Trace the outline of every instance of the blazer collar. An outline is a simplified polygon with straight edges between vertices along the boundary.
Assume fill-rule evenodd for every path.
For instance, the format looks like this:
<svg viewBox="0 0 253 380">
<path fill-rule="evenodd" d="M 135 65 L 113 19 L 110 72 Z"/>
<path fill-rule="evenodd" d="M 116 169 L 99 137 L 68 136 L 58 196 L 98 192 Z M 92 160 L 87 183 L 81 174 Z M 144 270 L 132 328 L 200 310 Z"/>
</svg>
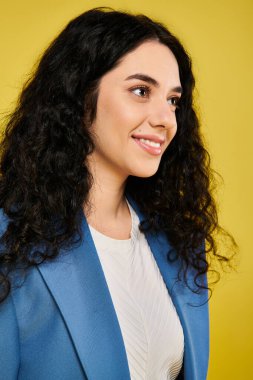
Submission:
<svg viewBox="0 0 253 380">
<path fill-rule="evenodd" d="M 105 374 L 110 374 L 110 380 L 130 379 L 125 348 L 119 325 L 103 271 L 85 218 L 83 218 L 82 226 L 83 238 L 82 242 L 79 246 L 72 249 L 71 253 L 62 254 L 53 262 L 43 264 L 38 267 L 65 320 L 87 377 L 92 380 L 103 380 Z M 208 367 L 205 362 L 206 352 L 206 340 L 202 338 L 207 336 L 206 325 L 208 319 L 207 306 L 195 307 L 189 305 L 190 303 L 199 304 L 206 300 L 206 295 L 197 296 L 176 280 L 180 266 L 179 260 L 168 263 L 167 256 L 170 246 L 165 235 L 161 233 L 155 234 L 147 232 L 146 237 L 152 251 L 183 326 L 185 341 L 185 354 L 184 359 L 185 379 L 201 380 L 205 378 L 204 373 Z M 129 202 L 138 214 L 140 221 L 145 220 L 143 215 L 134 201 L 128 196 Z M 200 359 L 203 354 L 204 368 L 199 368 Z"/>
</svg>

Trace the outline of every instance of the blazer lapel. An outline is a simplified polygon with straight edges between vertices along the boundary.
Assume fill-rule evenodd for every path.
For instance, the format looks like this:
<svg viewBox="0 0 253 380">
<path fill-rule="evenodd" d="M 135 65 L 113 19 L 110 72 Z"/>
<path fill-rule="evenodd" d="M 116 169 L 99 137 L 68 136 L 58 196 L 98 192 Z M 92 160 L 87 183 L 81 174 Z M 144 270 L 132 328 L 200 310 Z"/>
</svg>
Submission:
<svg viewBox="0 0 253 380">
<path fill-rule="evenodd" d="M 89 380 L 101 380 L 110 374 L 110 380 L 130 380 L 130 376 L 124 344 L 116 314 L 97 253 L 85 218 L 83 218 L 83 240 L 81 245 L 65 255 L 61 255 L 53 262 L 43 264 L 38 267 L 65 320 L 85 372 Z M 184 365 L 184 380 L 202 380 L 206 378 L 208 359 L 208 310 L 207 303 L 203 306 L 198 306 L 207 301 L 207 292 L 200 295 L 195 294 L 176 279 L 180 268 L 180 261 L 168 262 L 167 256 L 170 246 L 165 235 L 161 233 L 157 234 L 146 232 L 146 237 L 176 309 L 184 331 L 185 344 Z M 144 216 L 140 211 L 136 203 L 128 196 L 128 200 L 139 216 L 140 221 L 144 220 Z"/>
<path fill-rule="evenodd" d="M 178 281 L 178 273 L 180 269 L 180 261 L 179 259 L 172 262 L 168 262 L 167 255 L 171 247 L 164 233 L 156 233 L 146 232 L 145 235 L 158 266 L 169 293 L 176 309 L 182 325 L 184 333 L 185 346 L 184 359 L 184 380 L 201 380 L 206 379 L 208 364 L 209 330 L 208 321 L 208 305 L 207 303 L 208 295 L 205 290 L 200 294 L 195 294 L 180 281 Z M 129 202 L 138 214 L 140 221 L 145 219 L 136 203 L 128 196 Z M 193 285 L 193 280 L 194 274 L 190 273 L 189 283 Z"/>
<path fill-rule="evenodd" d="M 100 262 L 85 218 L 83 218 L 83 240 L 81 245 L 70 252 L 66 254 L 62 254 L 53 262 L 43 264 L 38 267 L 65 320 L 86 375 L 91 380 L 104 380 L 105 377 L 111 380 L 130 380 L 130 376 L 125 349 L 119 325 Z"/>
</svg>

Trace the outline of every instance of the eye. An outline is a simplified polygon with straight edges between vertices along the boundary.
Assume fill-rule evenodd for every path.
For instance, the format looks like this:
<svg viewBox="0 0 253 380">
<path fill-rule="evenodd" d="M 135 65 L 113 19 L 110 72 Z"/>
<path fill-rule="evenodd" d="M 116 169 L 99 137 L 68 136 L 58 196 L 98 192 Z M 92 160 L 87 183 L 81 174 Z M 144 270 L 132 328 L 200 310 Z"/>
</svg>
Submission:
<svg viewBox="0 0 253 380">
<path fill-rule="evenodd" d="M 172 106 L 172 110 L 175 111 L 179 108 L 180 98 L 181 97 L 177 97 L 175 96 L 168 99 L 168 104 Z"/>
<path fill-rule="evenodd" d="M 131 92 L 134 94 L 142 98 L 148 98 L 149 94 L 150 94 L 150 90 L 149 87 L 145 86 L 138 86 L 133 88 L 132 87 Z"/>
</svg>

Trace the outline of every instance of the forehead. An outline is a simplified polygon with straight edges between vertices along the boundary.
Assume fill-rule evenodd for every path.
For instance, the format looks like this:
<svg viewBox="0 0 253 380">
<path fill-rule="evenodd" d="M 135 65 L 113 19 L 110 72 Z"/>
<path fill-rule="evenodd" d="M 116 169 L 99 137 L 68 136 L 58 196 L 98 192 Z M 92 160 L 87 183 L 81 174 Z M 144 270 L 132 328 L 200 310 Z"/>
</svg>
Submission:
<svg viewBox="0 0 253 380">
<path fill-rule="evenodd" d="M 179 72 L 178 64 L 174 55 L 168 47 L 157 41 L 148 41 L 143 43 L 135 49 L 124 56 L 115 68 L 105 75 L 115 79 L 120 79 L 125 78 L 136 73 L 140 73 L 148 75 L 154 78 L 161 84 L 176 86 L 180 85 Z"/>
</svg>

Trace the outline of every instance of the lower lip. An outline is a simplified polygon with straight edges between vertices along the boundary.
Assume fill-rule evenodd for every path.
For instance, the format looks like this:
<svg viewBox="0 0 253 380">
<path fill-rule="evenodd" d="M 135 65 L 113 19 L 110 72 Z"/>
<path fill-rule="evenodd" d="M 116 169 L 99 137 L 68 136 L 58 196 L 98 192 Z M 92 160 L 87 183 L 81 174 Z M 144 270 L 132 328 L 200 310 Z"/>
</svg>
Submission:
<svg viewBox="0 0 253 380">
<path fill-rule="evenodd" d="M 143 142 L 142 142 L 138 139 L 134 138 L 134 141 L 144 150 L 152 155 L 156 156 L 160 155 L 162 151 L 161 147 L 153 147 L 148 145 Z"/>
</svg>

